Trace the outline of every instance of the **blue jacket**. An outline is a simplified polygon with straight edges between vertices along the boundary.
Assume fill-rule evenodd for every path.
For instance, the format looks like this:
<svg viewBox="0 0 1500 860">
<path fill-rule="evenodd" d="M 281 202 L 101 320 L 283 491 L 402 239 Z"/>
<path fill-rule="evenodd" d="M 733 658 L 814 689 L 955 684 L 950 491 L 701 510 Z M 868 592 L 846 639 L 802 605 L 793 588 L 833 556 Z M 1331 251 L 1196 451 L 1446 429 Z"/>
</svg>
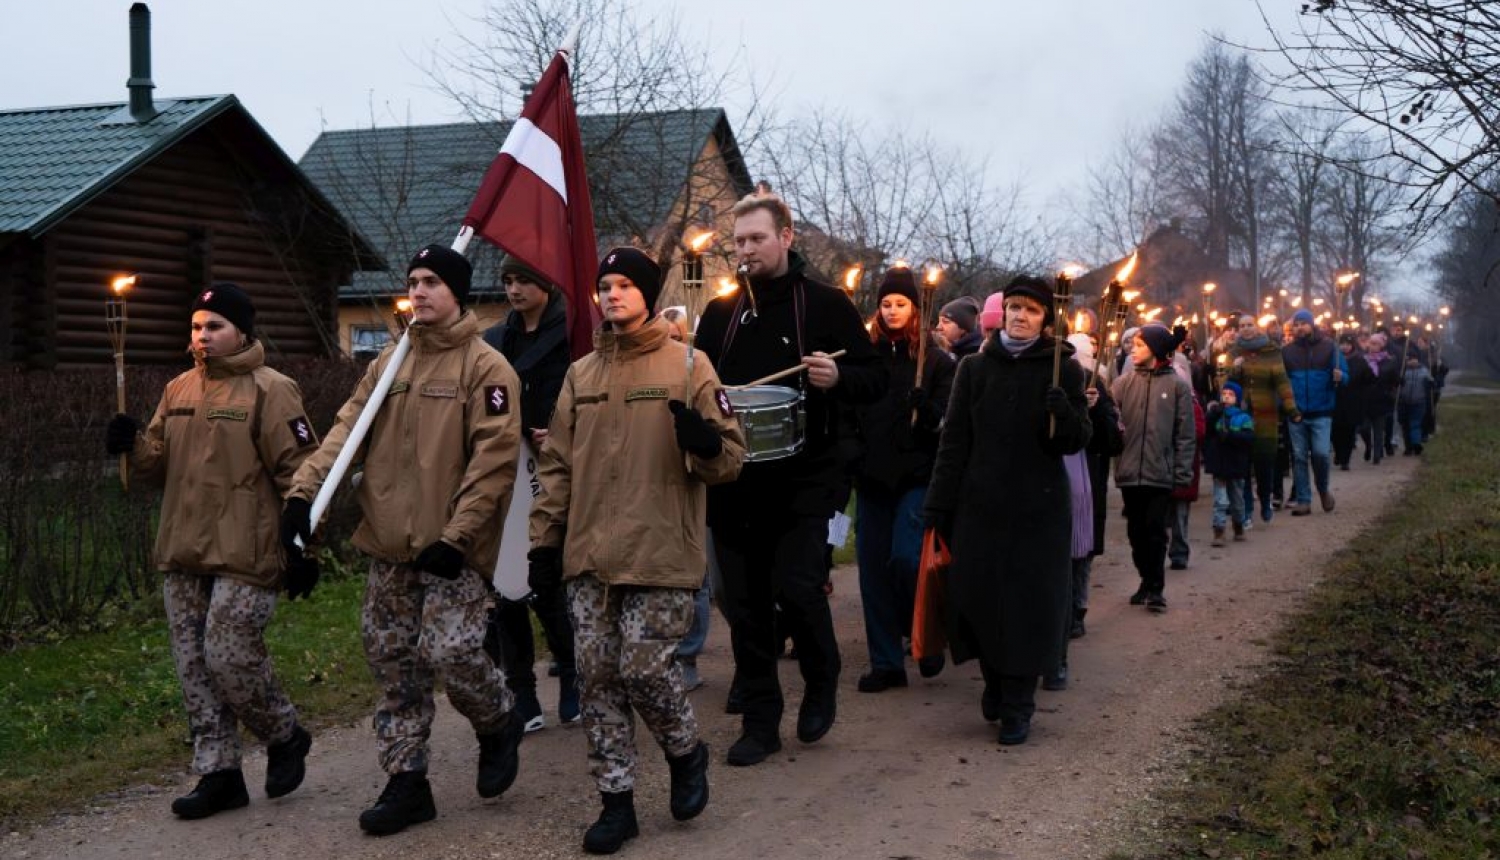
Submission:
<svg viewBox="0 0 1500 860">
<path fill-rule="evenodd" d="M 1251 457 L 1254 440 L 1254 423 L 1251 415 L 1237 406 L 1224 406 L 1216 401 L 1208 406 L 1208 431 L 1205 438 L 1204 469 L 1217 478 L 1228 479 L 1243 479 L 1251 476 Z"/>
<path fill-rule="evenodd" d="M 1283 359 L 1298 410 L 1305 417 L 1313 418 L 1331 416 L 1335 408 L 1336 388 L 1346 382 L 1349 376 L 1349 367 L 1334 341 L 1315 332 L 1311 337 L 1295 339 L 1282 347 Z M 1341 382 L 1333 382 L 1332 372 L 1335 368 L 1341 372 Z"/>
</svg>

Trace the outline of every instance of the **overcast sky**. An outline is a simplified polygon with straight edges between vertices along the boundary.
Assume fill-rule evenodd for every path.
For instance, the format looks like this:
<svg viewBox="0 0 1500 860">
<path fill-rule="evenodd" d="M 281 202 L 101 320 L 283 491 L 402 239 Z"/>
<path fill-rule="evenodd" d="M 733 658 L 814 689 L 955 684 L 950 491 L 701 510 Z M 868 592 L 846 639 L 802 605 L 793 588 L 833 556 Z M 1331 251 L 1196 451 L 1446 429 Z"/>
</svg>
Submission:
<svg viewBox="0 0 1500 860">
<path fill-rule="evenodd" d="M 1023 179 L 1031 202 L 1039 206 L 1080 183 L 1087 162 L 1105 157 L 1118 130 L 1133 119 L 1152 122 L 1171 104 L 1187 66 L 1213 31 L 1238 42 L 1265 43 L 1261 12 L 1253 0 L 859 0 L 758 0 L 748 3 L 675 4 L 664 0 L 637 0 L 642 11 L 679 9 L 688 33 L 732 53 L 739 47 L 757 79 L 771 81 L 786 114 L 831 104 L 870 122 L 904 122 L 988 160 L 999 180 Z M 157 97 L 234 93 L 293 159 L 300 157 L 321 130 L 367 126 L 372 112 L 425 123 L 463 119 L 460 111 L 426 81 L 420 61 L 456 43 L 455 30 L 480 12 L 485 0 L 154 0 L 153 74 Z M 0 109 L 123 101 L 129 72 L 127 0 L 29 0 L 4 6 L 5 51 L 0 51 Z M 1299 0 L 1263 0 L 1268 13 L 1287 21 L 1295 15 Z"/>
</svg>

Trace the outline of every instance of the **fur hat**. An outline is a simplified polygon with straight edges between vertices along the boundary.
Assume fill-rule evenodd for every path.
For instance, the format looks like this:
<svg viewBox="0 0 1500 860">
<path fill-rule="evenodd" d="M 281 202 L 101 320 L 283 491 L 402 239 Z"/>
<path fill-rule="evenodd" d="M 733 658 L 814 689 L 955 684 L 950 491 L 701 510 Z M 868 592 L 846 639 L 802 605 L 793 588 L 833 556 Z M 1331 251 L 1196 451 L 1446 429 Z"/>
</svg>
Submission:
<svg viewBox="0 0 1500 860">
<path fill-rule="evenodd" d="M 429 244 L 415 254 L 408 265 L 407 275 L 417 268 L 427 268 L 436 274 L 450 290 L 461 307 L 467 304 L 472 282 L 472 266 L 463 254 L 449 247 L 438 244 Z"/>
<path fill-rule="evenodd" d="M 657 263 L 641 250 L 623 245 L 610 250 L 601 261 L 596 278 L 596 282 L 609 274 L 617 274 L 625 276 L 639 289 L 645 300 L 648 316 L 655 313 L 655 304 L 661 293 L 661 271 Z"/>
<path fill-rule="evenodd" d="M 219 282 L 199 293 L 192 306 L 192 311 L 207 310 L 222 316 L 248 337 L 255 337 L 254 328 L 256 312 L 250 297 L 236 284 L 228 282 Z"/>
</svg>

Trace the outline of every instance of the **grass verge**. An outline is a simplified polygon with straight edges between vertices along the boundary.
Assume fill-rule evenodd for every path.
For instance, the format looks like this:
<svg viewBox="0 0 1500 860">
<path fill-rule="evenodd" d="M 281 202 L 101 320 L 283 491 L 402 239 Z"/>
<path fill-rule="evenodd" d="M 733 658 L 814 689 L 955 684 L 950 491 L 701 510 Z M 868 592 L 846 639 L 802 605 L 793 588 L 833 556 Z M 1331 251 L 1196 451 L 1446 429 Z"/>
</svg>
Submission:
<svg viewBox="0 0 1500 860">
<path fill-rule="evenodd" d="M 155 621 L 0 654 L 0 784 L 0 823 L 12 828 L 79 805 L 96 795 L 183 771 L 192 756 L 183 706 L 163 622 Z M 376 695 L 363 655 L 358 626 L 364 577 L 349 575 L 325 579 L 311 600 L 281 601 L 266 635 L 278 676 L 308 726 L 342 723 L 368 713 Z"/>
<path fill-rule="evenodd" d="M 1186 784 L 1165 794 L 1165 819 L 1149 845 L 1119 856 L 1159 858 L 1391 858 L 1395 860 L 1500 857 L 1500 529 L 1500 424 L 1492 396 L 1444 399 L 1442 434 L 1431 444 L 1415 482 L 1395 499 L 1388 512 L 1336 557 L 1311 602 L 1276 638 L 1274 664 L 1236 699 L 1209 714 L 1200 726 L 1202 747 L 1192 754 Z"/>
</svg>

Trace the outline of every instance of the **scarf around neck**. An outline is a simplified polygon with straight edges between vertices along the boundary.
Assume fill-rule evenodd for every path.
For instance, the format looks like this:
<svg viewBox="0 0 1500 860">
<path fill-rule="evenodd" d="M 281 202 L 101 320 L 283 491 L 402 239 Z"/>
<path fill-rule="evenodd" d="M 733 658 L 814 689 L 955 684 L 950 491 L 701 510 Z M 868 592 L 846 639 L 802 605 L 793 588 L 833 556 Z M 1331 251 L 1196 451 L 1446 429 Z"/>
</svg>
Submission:
<svg viewBox="0 0 1500 860">
<path fill-rule="evenodd" d="M 1263 333 L 1261 333 L 1247 339 L 1242 337 L 1237 340 L 1237 345 L 1240 350 L 1245 352 L 1258 351 L 1264 349 L 1270 342 L 1269 337 Z"/>
<path fill-rule="evenodd" d="M 1039 335 L 1027 340 L 1018 340 L 1011 337 L 1002 330 L 998 332 L 1001 344 L 1012 356 L 1018 355 L 1038 341 Z"/>
</svg>

